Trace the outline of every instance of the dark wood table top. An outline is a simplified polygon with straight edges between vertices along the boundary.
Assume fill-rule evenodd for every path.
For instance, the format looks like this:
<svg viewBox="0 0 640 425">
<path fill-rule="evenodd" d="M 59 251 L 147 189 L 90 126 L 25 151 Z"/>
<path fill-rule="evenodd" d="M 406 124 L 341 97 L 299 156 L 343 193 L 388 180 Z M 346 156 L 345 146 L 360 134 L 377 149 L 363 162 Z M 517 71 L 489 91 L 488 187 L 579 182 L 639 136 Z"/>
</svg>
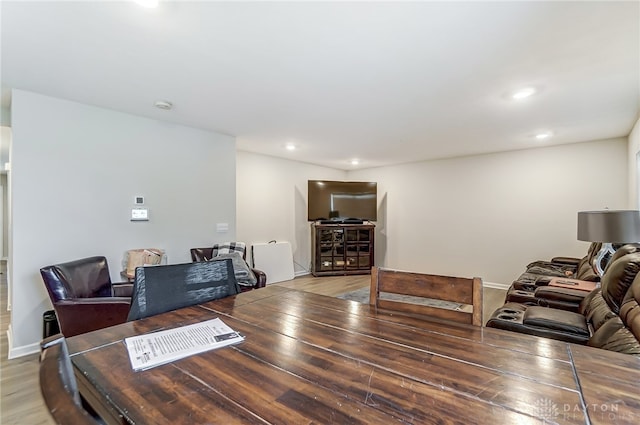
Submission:
<svg viewBox="0 0 640 425">
<path fill-rule="evenodd" d="M 543 423 L 584 424 L 640 423 L 640 358 L 496 329 L 423 321 L 402 316 L 376 314 L 369 305 L 274 286 L 69 338 L 68 342 L 82 396 L 110 423 L 161 424 L 332 424 L 447 424 L 539 424 Z M 122 338 L 217 318 L 247 337 L 241 344 L 200 354 L 141 372 L 133 372 Z"/>
</svg>

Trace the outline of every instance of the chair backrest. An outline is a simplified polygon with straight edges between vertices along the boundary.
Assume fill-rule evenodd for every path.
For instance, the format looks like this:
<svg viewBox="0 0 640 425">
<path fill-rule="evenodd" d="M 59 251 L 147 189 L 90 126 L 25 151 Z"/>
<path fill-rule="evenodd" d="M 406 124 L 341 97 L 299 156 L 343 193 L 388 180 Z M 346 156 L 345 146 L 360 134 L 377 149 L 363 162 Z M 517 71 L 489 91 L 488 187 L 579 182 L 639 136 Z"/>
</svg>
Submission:
<svg viewBox="0 0 640 425">
<path fill-rule="evenodd" d="M 57 335 L 46 340 L 41 344 L 40 371 L 40 386 L 44 400 L 53 419 L 59 424 L 73 424 L 84 425 L 99 423 L 83 408 L 65 339 L 62 335 Z"/>
<path fill-rule="evenodd" d="M 600 277 L 596 271 L 595 263 L 598 253 L 602 247 L 602 243 L 598 242 L 592 242 L 589 247 L 587 254 L 580 261 L 577 268 L 575 275 L 576 279 L 592 281 L 599 281 Z"/>
<path fill-rule="evenodd" d="M 443 276 L 409 272 L 373 267 L 371 277 L 370 304 L 380 310 L 389 310 L 427 317 L 431 317 L 479 326 L 482 326 L 482 280 L 478 278 L 467 278 Z"/>
<path fill-rule="evenodd" d="M 129 321 L 143 318 L 184 307 L 198 304 L 232 295 L 239 293 L 239 288 L 235 277 L 231 258 L 219 261 L 196 262 L 183 264 L 138 267 L 135 273 L 134 288 L 130 311 L 128 317 Z"/>
<path fill-rule="evenodd" d="M 44 267 L 40 269 L 40 272 L 51 299 L 53 303 L 63 300 L 78 298 L 107 297 L 112 296 L 112 285 L 107 261 L 104 256 L 94 256 L 73 261 Z"/>
<path fill-rule="evenodd" d="M 638 274 L 625 296 L 622 307 L 621 306 L 620 316 L 623 322 L 639 343 L 640 343 L 640 274 Z"/>
<path fill-rule="evenodd" d="M 242 254 L 242 258 L 246 260 L 246 244 L 243 242 L 225 242 L 221 244 L 215 244 L 211 247 L 203 248 L 191 248 L 190 251 L 192 261 L 195 262 L 208 261 L 220 254 L 227 254 L 233 252 L 239 252 Z"/>
<path fill-rule="evenodd" d="M 620 307 L 622 306 L 624 298 L 638 273 L 640 272 L 640 252 L 633 252 L 615 259 L 614 261 L 610 262 L 601 280 L 602 296 L 611 311 L 617 315 L 620 313 Z"/>
<path fill-rule="evenodd" d="M 208 247 L 206 248 L 191 248 L 190 251 L 192 262 L 199 262 L 208 261 L 213 258 L 213 247 Z"/>
</svg>

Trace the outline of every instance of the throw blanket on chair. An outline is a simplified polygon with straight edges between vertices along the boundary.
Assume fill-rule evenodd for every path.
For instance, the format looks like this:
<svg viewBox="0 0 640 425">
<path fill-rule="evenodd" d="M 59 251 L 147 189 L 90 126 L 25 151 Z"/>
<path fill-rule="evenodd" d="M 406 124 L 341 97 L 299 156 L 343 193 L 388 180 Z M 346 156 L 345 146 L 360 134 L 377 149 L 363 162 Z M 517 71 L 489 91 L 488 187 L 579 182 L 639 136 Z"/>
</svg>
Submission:
<svg viewBox="0 0 640 425">
<path fill-rule="evenodd" d="M 215 257 L 221 254 L 227 254 L 235 252 L 239 252 L 243 258 L 245 257 L 246 245 L 244 242 L 225 242 L 221 244 L 215 244 L 213 247 L 212 256 Z"/>
<path fill-rule="evenodd" d="M 236 252 L 235 253 L 221 254 L 211 259 L 213 261 L 229 258 L 232 260 L 234 273 L 238 284 L 244 286 L 253 286 L 257 283 L 257 279 L 254 273 L 250 269 L 247 264 L 242 257 L 240 253 Z"/>
</svg>

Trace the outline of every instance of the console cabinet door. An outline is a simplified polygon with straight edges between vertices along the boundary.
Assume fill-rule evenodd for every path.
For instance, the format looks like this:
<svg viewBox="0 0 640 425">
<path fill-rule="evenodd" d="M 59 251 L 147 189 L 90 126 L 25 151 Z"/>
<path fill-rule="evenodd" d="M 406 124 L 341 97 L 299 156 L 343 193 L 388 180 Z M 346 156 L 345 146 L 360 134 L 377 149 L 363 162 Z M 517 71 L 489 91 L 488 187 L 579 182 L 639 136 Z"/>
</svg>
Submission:
<svg viewBox="0 0 640 425">
<path fill-rule="evenodd" d="M 368 274 L 374 264 L 374 232 L 375 226 L 370 224 L 362 225 L 333 224 L 329 225 L 314 224 L 312 226 L 312 274 L 317 276 L 324 275 Z"/>
</svg>

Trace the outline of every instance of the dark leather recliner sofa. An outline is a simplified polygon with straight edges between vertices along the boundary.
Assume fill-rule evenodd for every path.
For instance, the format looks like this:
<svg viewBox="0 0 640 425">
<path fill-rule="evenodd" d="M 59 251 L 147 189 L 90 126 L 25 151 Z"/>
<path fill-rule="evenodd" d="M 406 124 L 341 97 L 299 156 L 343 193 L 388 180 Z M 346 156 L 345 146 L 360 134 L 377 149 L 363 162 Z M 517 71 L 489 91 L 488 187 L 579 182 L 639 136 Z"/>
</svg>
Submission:
<svg viewBox="0 0 640 425">
<path fill-rule="evenodd" d="M 614 255 L 602 278 L 602 286 L 588 294 L 581 303 L 578 313 L 535 305 L 529 306 L 519 303 L 509 302 L 494 312 L 487 323 L 487 327 L 497 328 L 591 346 L 629 354 L 640 355 L 640 276 L 640 252 L 629 253 L 623 250 Z"/>
<path fill-rule="evenodd" d="M 533 262 L 528 265 L 526 271 L 515 280 L 507 291 L 505 302 L 514 302 L 529 305 L 537 305 L 578 312 L 580 305 L 587 293 L 584 291 L 552 287 L 548 286 L 552 278 L 559 277 L 595 282 L 599 282 L 600 278 L 595 271 L 595 263 L 597 255 L 602 245 L 601 243 L 592 243 L 586 255 L 581 259 L 577 260 L 574 267 L 570 265 L 572 259 L 566 259 L 562 257 L 552 259 L 551 262 L 539 261 Z"/>
</svg>

